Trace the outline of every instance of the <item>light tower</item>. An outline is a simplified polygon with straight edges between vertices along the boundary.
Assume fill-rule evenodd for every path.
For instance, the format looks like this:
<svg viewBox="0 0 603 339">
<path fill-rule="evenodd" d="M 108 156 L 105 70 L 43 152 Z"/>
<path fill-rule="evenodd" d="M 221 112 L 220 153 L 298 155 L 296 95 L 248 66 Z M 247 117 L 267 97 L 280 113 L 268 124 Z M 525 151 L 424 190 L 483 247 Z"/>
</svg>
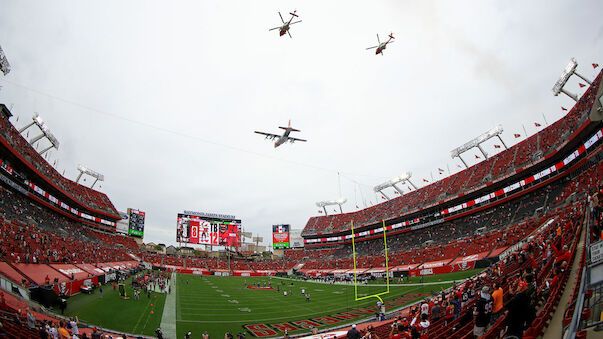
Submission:
<svg viewBox="0 0 603 339">
<path fill-rule="evenodd" d="M 411 171 L 402 173 L 402 174 L 374 187 L 373 189 L 375 193 L 379 192 L 389 200 L 391 199 L 383 191 L 383 190 L 390 187 L 394 188 L 401 196 L 405 193 L 396 185 L 398 184 L 403 184 L 407 182 L 412 185 L 416 189 L 417 189 L 415 185 L 409 180 L 412 175 Z"/>
<path fill-rule="evenodd" d="M 56 137 L 52 134 L 50 130 L 38 113 L 35 113 L 32 118 L 32 122 L 28 124 L 19 130 L 21 134 L 34 125 L 38 127 L 42 133 L 37 136 L 32 138 L 29 142 L 32 146 L 37 142 L 45 138 L 50 142 L 50 146 L 49 146 L 38 153 L 41 155 L 53 148 L 58 149 L 60 144 Z"/>
<path fill-rule="evenodd" d="M 100 181 L 104 181 L 104 175 L 94 171 L 90 169 L 83 165 L 79 164 L 76 169 L 80 172 L 79 173 L 76 179 L 76 183 L 78 183 L 80 179 L 83 174 L 86 174 L 94 178 L 96 179 L 93 183 L 90 188 L 93 188 L 96 183 L 100 180 Z"/>
<path fill-rule="evenodd" d="M 326 209 L 326 206 L 337 205 L 339 206 L 340 212 L 341 214 L 342 212 L 343 214 L 341 205 L 348 201 L 347 200 L 346 198 L 340 198 L 336 200 L 324 201 L 316 202 L 316 206 L 317 206 L 324 209 L 325 215 L 328 215 L 328 213 Z"/>
<path fill-rule="evenodd" d="M 454 149 L 450 152 L 452 158 L 458 157 L 462 162 L 466 168 L 469 168 L 467 164 L 461 156 L 461 154 L 473 148 L 478 148 L 484 157 L 488 160 L 488 155 L 483 149 L 480 145 L 491 138 L 497 137 L 503 145 L 506 150 L 508 148 L 500 136 L 503 131 L 502 125 L 499 124 L 481 135 L 467 142 L 461 146 Z"/>
<path fill-rule="evenodd" d="M 569 63 L 563 71 L 559 78 L 552 89 L 555 96 L 557 96 L 562 93 L 573 99 L 573 100 L 577 102 L 578 98 L 576 94 L 570 92 L 564 89 L 564 87 L 567 82 L 572 75 L 576 75 L 577 76 L 586 82 L 591 86 L 592 82 L 580 74 L 576 72 L 576 67 L 577 69 L 578 64 L 575 59 L 576 58 L 571 58 Z"/>
</svg>

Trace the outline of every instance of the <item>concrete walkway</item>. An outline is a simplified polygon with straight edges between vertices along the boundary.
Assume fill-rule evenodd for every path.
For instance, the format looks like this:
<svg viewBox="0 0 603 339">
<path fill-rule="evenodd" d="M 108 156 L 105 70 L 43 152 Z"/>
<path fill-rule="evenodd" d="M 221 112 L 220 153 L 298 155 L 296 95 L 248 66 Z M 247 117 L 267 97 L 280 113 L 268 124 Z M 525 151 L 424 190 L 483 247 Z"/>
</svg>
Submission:
<svg viewBox="0 0 603 339">
<path fill-rule="evenodd" d="M 172 287 L 172 293 L 166 294 L 166 298 L 163 311 L 161 323 L 160 327 L 163 333 L 164 338 L 171 339 L 176 339 L 176 279 L 176 274 L 173 272 L 170 280 L 170 284 Z"/>
<path fill-rule="evenodd" d="M 571 269 L 569 278 L 554 314 L 549 323 L 549 325 L 544 332 L 543 338 L 558 338 L 561 336 L 563 323 L 564 312 L 570 302 L 572 293 L 578 277 L 581 273 L 579 270 L 579 265 L 580 259 L 584 250 L 586 227 L 583 227 L 578 244 L 574 260 Z"/>
</svg>

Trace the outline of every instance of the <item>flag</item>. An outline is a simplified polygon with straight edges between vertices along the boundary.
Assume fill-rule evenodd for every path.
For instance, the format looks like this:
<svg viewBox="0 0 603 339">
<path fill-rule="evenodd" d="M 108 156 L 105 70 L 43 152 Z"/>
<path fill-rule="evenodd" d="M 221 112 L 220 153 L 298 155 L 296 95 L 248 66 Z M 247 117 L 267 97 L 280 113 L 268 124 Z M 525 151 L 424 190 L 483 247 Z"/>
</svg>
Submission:
<svg viewBox="0 0 603 339">
<path fill-rule="evenodd" d="M 29 129 L 26 134 L 26 138 L 28 138 L 29 134 Z"/>
<path fill-rule="evenodd" d="M 592 65 L 594 69 L 598 68 L 599 66 L 599 64 L 595 63 L 592 64 Z"/>
<path fill-rule="evenodd" d="M 356 208 L 359 209 L 359 207 L 360 206 L 356 205 Z"/>
<path fill-rule="evenodd" d="M 501 148 L 501 146 L 496 144 L 495 143 L 494 148 L 499 149 Z"/>
<path fill-rule="evenodd" d="M 535 127 L 541 127 L 541 124 L 540 124 L 536 122 L 534 123 Z"/>
<path fill-rule="evenodd" d="M 462 168 L 458 163 L 457 166 L 458 168 Z"/>
<path fill-rule="evenodd" d="M 477 155 L 475 155 L 476 160 L 477 159 L 479 159 L 481 158 Z"/>
<path fill-rule="evenodd" d="M 387 200 L 386 199 L 383 195 L 382 198 L 383 200 Z"/>
<path fill-rule="evenodd" d="M 394 193 L 399 195 L 400 193 L 397 191 L 394 192 Z"/>
<path fill-rule="evenodd" d="M 423 182 L 429 182 L 429 181 L 423 178 Z"/>
<path fill-rule="evenodd" d="M 335 208 L 334 211 L 335 214 L 337 212 Z"/>
<path fill-rule="evenodd" d="M 56 166 L 56 159 L 53 164 L 53 166 Z"/>
<path fill-rule="evenodd" d="M 17 123 L 19 120 L 19 116 L 17 116 L 16 121 Z"/>
<path fill-rule="evenodd" d="M 521 135 L 516 133 L 515 132 L 514 137 L 517 138 L 521 137 Z"/>
<path fill-rule="evenodd" d="M 445 172 L 444 171 L 443 169 L 439 168 L 438 167 L 438 171 L 441 173 Z"/>
<path fill-rule="evenodd" d="M 62 174 L 64 177 L 65 173 L 65 170 L 63 170 Z"/>
<path fill-rule="evenodd" d="M 586 86 L 585 84 L 579 83 L 580 88 L 582 88 Z"/>
<path fill-rule="evenodd" d="M 412 190 L 410 186 L 407 186 L 407 187 L 409 191 Z"/>
<path fill-rule="evenodd" d="M 567 111 L 567 109 L 566 108 L 562 106 L 561 108 L 563 111 Z"/>
<path fill-rule="evenodd" d="M 318 210 L 318 213 L 322 214 L 324 212 L 322 210 Z"/>
</svg>

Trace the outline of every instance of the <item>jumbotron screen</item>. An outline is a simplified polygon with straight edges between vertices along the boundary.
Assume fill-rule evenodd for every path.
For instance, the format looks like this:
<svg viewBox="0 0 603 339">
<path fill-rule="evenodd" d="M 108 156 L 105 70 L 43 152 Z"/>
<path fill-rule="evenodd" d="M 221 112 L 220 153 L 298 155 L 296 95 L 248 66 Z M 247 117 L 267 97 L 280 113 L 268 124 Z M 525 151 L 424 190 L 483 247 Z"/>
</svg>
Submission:
<svg viewBox="0 0 603 339">
<path fill-rule="evenodd" d="M 128 234 L 134 236 L 141 237 L 142 239 L 144 233 L 144 229 L 145 217 L 146 213 L 138 210 L 129 208 L 128 211 L 129 220 L 128 229 Z"/>
<path fill-rule="evenodd" d="M 286 224 L 281 225 L 272 225 L 273 235 L 273 249 L 280 248 L 290 248 L 290 234 L 289 236 L 290 225 Z"/>
<path fill-rule="evenodd" d="M 224 246 L 239 247 L 241 235 L 241 220 L 232 218 L 212 217 L 210 214 L 204 215 L 179 214 L 177 220 L 177 237 L 176 241 L 185 243 L 196 244 Z"/>
</svg>

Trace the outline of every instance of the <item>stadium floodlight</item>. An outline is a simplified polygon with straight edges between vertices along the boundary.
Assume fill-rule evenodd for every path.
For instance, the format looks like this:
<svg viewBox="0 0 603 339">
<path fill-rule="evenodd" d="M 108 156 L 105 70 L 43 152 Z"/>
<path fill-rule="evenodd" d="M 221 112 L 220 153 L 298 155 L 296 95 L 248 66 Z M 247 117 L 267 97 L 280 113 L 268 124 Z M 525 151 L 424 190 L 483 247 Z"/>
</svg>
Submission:
<svg viewBox="0 0 603 339">
<path fill-rule="evenodd" d="M 575 58 L 571 58 L 570 61 L 562 73 L 552 89 L 555 96 L 557 96 L 562 93 L 573 99 L 573 100 L 577 102 L 578 98 L 576 94 L 570 92 L 564 89 L 564 87 L 567 82 L 572 75 L 576 75 L 577 76 L 586 82 L 590 85 L 592 85 L 592 82 L 580 74 L 576 72 L 576 67 L 577 69 L 578 64 Z"/>
<path fill-rule="evenodd" d="M 257 236 L 256 237 L 252 237 L 252 241 L 256 244 L 254 250 L 254 252 L 258 253 L 259 243 L 263 243 L 263 237 Z"/>
<path fill-rule="evenodd" d="M 58 140 L 52 133 L 46 124 L 43 120 L 36 112 L 32 118 L 32 122 L 28 124 L 19 130 L 19 134 L 24 132 L 31 127 L 35 125 L 39 128 L 42 133 L 28 141 L 33 146 L 37 142 L 44 138 L 45 138 L 50 142 L 50 146 L 49 146 L 38 153 L 41 155 L 53 148 L 58 150 L 60 144 Z"/>
<path fill-rule="evenodd" d="M 2 71 L 5 76 L 10 72 L 11 68 L 11 67 L 5 54 L 0 45 L 0 71 Z"/>
<path fill-rule="evenodd" d="M 83 165 L 79 164 L 78 163 L 77 169 L 80 173 L 78 175 L 76 179 L 76 183 L 78 183 L 80 179 L 83 174 L 86 174 L 94 178 L 95 178 L 95 180 L 91 186 L 92 189 L 97 182 L 98 181 L 104 181 L 104 175 L 90 169 Z"/>
<path fill-rule="evenodd" d="M 411 172 L 405 172 L 400 175 L 386 181 L 385 182 L 375 186 L 373 189 L 375 193 L 379 192 L 389 200 L 390 198 L 382 191 L 385 189 L 391 187 L 395 189 L 400 195 L 405 194 L 400 188 L 396 186 L 399 183 L 403 184 L 408 181 L 414 188 L 414 184 L 410 183 L 409 179 L 412 175 Z"/>
<path fill-rule="evenodd" d="M 323 208 L 325 215 L 328 215 L 326 208 L 326 206 L 337 205 L 339 206 L 341 214 L 342 212 L 343 214 L 341 205 L 342 205 L 347 202 L 347 199 L 345 198 L 338 198 L 340 199 L 333 200 L 316 202 L 316 206 Z"/>
<path fill-rule="evenodd" d="M 467 168 L 469 167 L 461 156 L 461 154 L 470 150 L 474 148 L 478 148 L 484 157 L 488 160 L 488 155 L 480 145 L 491 138 L 497 137 L 506 149 L 508 148 L 500 136 L 503 132 L 503 128 L 501 124 L 495 126 L 486 132 L 477 137 L 454 149 L 450 153 L 452 158 L 458 157 Z"/>
</svg>

